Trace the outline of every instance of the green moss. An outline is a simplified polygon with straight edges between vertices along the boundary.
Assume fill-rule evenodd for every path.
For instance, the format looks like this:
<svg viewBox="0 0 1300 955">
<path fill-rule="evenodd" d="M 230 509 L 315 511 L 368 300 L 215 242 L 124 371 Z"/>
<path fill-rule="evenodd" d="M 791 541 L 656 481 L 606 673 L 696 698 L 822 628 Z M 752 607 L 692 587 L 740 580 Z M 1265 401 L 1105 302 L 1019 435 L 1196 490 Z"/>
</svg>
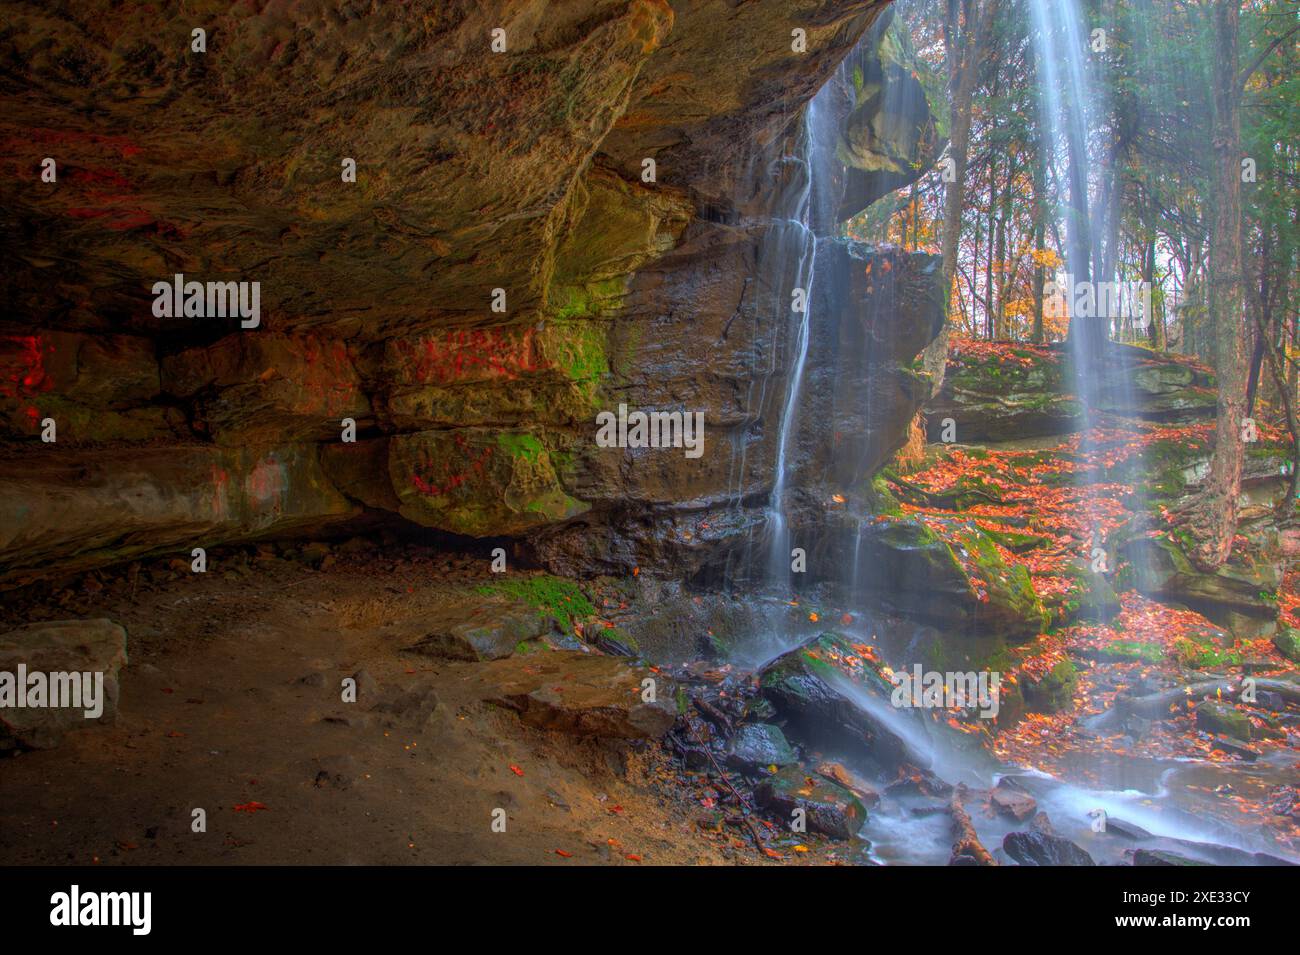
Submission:
<svg viewBox="0 0 1300 955">
<path fill-rule="evenodd" d="M 1157 644 L 1137 641 L 1116 641 L 1109 644 L 1096 654 L 1100 659 L 1122 661 L 1140 661 L 1154 664 L 1159 663 L 1164 659 L 1163 649 Z"/>
<path fill-rule="evenodd" d="M 477 592 L 487 595 L 504 594 L 521 600 L 561 622 L 566 631 L 572 631 L 575 622 L 595 615 L 595 608 L 574 581 L 547 575 L 510 579 L 480 586 Z"/>
<path fill-rule="evenodd" d="M 546 452 L 542 444 L 534 435 L 526 433 L 502 433 L 497 436 L 497 445 L 504 452 L 514 458 L 521 458 L 529 464 L 536 464 Z"/>
<path fill-rule="evenodd" d="M 1240 665 L 1242 657 L 1241 653 L 1234 649 L 1225 649 L 1205 644 L 1189 638 L 1180 638 L 1173 643 L 1173 655 L 1182 665 L 1194 669 L 1211 668 Z"/>
</svg>

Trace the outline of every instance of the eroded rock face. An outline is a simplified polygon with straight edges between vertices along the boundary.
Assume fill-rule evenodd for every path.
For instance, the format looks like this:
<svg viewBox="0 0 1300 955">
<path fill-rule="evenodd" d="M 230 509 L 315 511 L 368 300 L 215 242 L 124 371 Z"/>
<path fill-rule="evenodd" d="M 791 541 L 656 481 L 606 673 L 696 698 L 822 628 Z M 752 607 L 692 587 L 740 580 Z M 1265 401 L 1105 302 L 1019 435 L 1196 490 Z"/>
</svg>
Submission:
<svg viewBox="0 0 1300 955">
<path fill-rule="evenodd" d="M 0 328 L 0 471 L 15 482 L 0 543 L 0 584 L 150 553 L 325 526 L 366 506 L 458 535 L 524 537 L 554 570 L 696 574 L 751 538 L 773 478 L 777 424 L 794 348 L 795 322 L 777 321 L 769 303 L 788 296 L 788 277 L 765 267 L 774 203 L 796 172 L 799 110 L 882 13 L 886 0 L 790 0 L 734 5 L 696 0 L 550 4 L 535 0 L 349 7 L 265 7 L 198 16 L 171 2 L 145 13 L 107 5 L 16 9 L 0 45 L 12 73 L 0 86 L 6 159 L 3 303 L 33 320 Z M 933 323 L 925 257 L 895 258 L 902 296 L 855 279 L 842 303 L 853 318 L 838 325 L 830 305 L 814 316 L 819 340 L 852 342 L 854 359 L 806 399 L 814 416 L 842 383 L 834 427 L 812 428 L 797 456 L 821 480 L 836 431 L 854 446 L 852 469 L 833 480 L 856 481 L 891 453 L 922 390 L 907 366 Z M 595 447 L 594 413 L 619 405 L 704 412 L 704 454 Z M 151 288 L 180 274 L 194 281 L 259 281 L 261 324 L 242 329 L 238 318 L 159 318 Z M 827 269 L 861 270 L 854 251 L 829 243 Z M 40 445 L 40 422 L 57 420 L 58 444 Z M 794 26 L 807 30 L 807 53 L 790 49 Z M 55 159 L 57 181 L 40 181 L 43 158 Z M 506 51 L 489 49 L 496 27 L 506 30 Z M 205 29 L 205 52 L 192 50 L 194 28 Z"/>
</svg>

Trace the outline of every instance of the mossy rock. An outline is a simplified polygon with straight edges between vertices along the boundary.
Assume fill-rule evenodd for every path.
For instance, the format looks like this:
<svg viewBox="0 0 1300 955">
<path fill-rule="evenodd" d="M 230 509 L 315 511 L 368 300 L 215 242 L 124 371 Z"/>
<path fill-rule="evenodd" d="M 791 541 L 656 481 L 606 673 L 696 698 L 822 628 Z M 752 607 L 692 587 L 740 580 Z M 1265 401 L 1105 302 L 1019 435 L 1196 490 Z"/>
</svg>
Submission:
<svg viewBox="0 0 1300 955">
<path fill-rule="evenodd" d="M 971 521 L 944 517 L 930 519 L 942 525 L 942 536 L 920 519 L 893 519 L 868 526 L 861 536 L 861 558 L 863 565 L 878 569 L 865 584 L 868 593 L 884 610 L 909 614 L 943 629 L 959 631 L 964 637 L 994 633 L 1010 641 L 1023 642 L 1042 633 L 1049 620 L 1025 567 L 1007 565 L 991 538 Z"/>
<path fill-rule="evenodd" d="M 1027 708 L 1031 711 L 1048 714 L 1063 711 L 1073 705 L 1073 696 L 1078 680 L 1077 670 L 1070 660 L 1062 660 L 1055 665 L 1052 670 L 1038 680 L 1022 679 L 1021 686 Z"/>
<path fill-rule="evenodd" d="M 794 764 L 798 757 L 779 727 L 766 723 L 748 723 L 740 726 L 728 744 L 727 759 L 730 765 L 750 773 L 766 772 L 772 766 L 780 768 Z"/>
<path fill-rule="evenodd" d="M 1121 545 L 1120 555 L 1127 563 L 1126 576 L 1142 594 L 1184 604 L 1241 637 L 1255 636 L 1272 630 L 1278 615 L 1277 590 L 1281 583 L 1281 563 L 1265 555 L 1242 558 L 1235 556 L 1211 574 L 1194 567 L 1180 543 L 1165 537 L 1154 538 L 1142 537 Z"/>
<path fill-rule="evenodd" d="M 1158 644 L 1139 641 L 1114 641 L 1101 648 L 1085 648 L 1078 651 L 1078 655 L 1089 659 L 1107 662 L 1142 662 L 1152 664 L 1160 664 L 1165 658 L 1164 649 Z"/>
<path fill-rule="evenodd" d="M 430 431 L 392 436 L 388 446 L 388 471 L 402 516 L 417 523 L 472 537 L 514 534 L 543 525 L 562 521 L 586 511 L 589 506 L 569 496 L 561 486 L 548 451 L 539 436 L 526 432 L 499 432 L 488 429 L 468 428 L 449 431 Z"/>
<path fill-rule="evenodd" d="M 1287 659 L 1295 663 L 1300 663 L 1300 630 L 1290 627 L 1281 627 L 1274 636 L 1272 641 L 1277 650 Z"/>
<path fill-rule="evenodd" d="M 1196 707 L 1196 722 L 1198 728 L 1212 734 L 1222 734 L 1248 743 L 1252 737 L 1252 729 L 1248 716 L 1230 704 L 1207 700 Z"/>
</svg>

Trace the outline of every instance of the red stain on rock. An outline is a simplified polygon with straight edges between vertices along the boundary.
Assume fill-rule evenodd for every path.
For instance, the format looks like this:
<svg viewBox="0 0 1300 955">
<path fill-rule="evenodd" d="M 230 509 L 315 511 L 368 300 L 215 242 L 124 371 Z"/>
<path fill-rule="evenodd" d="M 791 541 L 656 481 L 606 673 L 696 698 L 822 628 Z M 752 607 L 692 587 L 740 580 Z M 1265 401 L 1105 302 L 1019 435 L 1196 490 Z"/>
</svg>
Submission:
<svg viewBox="0 0 1300 955">
<path fill-rule="evenodd" d="M 42 335 L 0 335 L 0 398 L 20 400 L 51 390 L 53 382 L 46 373 L 45 357 L 53 352 L 53 344 Z"/>
<path fill-rule="evenodd" d="M 401 360 L 416 381 L 432 384 L 443 384 L 471 380 L 512 379 L 527 374 L 546 370 L 554 366 L 540 355 L 537 346 L 535 329 L 531 326 L 526 328 L 510 327 L 448 331 L 439 338 L 431 337 L 414 340 L 397 340 L 394 344 Z"/>
<path fill-rule="evenodd" d="M 492 452 L 491 447 L 484 447 L 473 455 L 464 436 L 456 433 L 452 439 L 464 458 L 469 459 L 467 465 L 455 471 L 446 459 L 435 462 L 426 455 L 411 475 L 411 483 L 419 493 L 432 498 L 448 494 L 482 472 Z"/>
</svg>

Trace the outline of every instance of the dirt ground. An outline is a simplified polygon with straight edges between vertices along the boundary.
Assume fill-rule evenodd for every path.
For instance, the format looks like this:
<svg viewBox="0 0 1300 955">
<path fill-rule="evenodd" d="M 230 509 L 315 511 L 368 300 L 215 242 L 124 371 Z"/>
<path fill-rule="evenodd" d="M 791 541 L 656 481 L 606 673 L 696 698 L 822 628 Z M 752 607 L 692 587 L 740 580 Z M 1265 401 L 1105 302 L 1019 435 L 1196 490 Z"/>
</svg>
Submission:
<svg viewBox="0 0 1300 955">
<path fill-rule="evenodd" d="M 483 702 L 479 665 L 403 655 L 392 622 L 432 612 L 488 574 L 482 561 L 428 557 L 386 559 L 377 552 L 327 558 L 324 570 L 265 551 L 194 575 L 164 563 L 127 574 L 88 578 L 35 606 L 5 605 L 5 626 L 42 618 L 107 617 L 127 627 L 129 656 L 116 724 L 72 732 L 58 749 L 0 756 L 0 864 L 763 864 L 741 830 L 706 829 L 697 795 L 658 743 L 589 740 L 535 730 L 520 723 L 515 714 Z M 367 672 L 358 703 L 342 702 L 339 682 L 359 671 Z M 385 713 L 368 710 L 366 687 L 374 685 L 370 698 L 390 701 Z M 195 808 L 206 810 L 207 832 L 191 831 Z M 506 832 L 491 831 L 496 808 L 506 810 Z M 819 862 L 818 847 L 793 862 Z"/>
</svg>

